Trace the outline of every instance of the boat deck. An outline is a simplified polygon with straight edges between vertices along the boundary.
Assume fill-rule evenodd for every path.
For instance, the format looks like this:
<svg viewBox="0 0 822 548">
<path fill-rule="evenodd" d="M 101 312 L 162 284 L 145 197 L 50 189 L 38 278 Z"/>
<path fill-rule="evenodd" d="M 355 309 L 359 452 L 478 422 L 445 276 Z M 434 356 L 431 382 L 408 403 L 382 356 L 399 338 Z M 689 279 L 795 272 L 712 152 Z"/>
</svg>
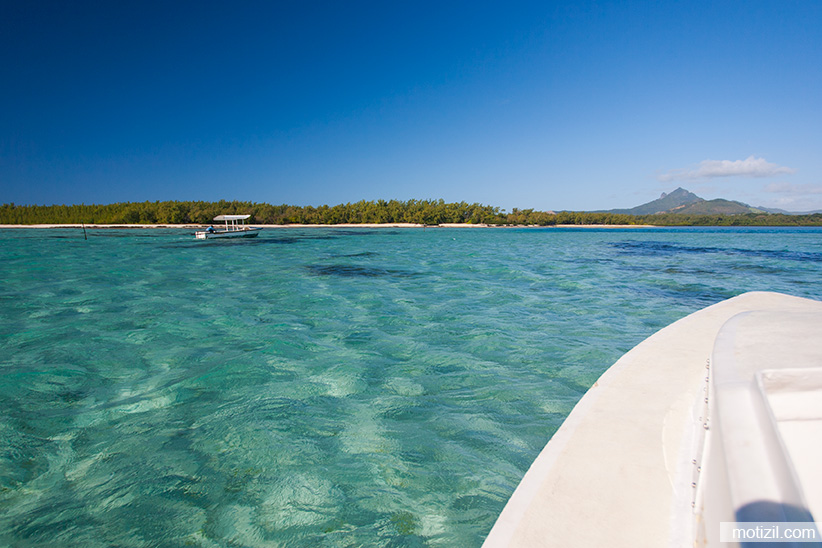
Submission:
<svg viewBox="0 0 822 548">
<path fill-rule="evenodd" d="M 818 369 L 822 364 L 822 303 L 775 293 L 752 292 L 724 301 L 690 315 L 657 332 L 622 357 L 587 392 L 537 458 L 510 499 L 483 545 L 487 548 L 505 547 L 592 546 L 630 547 L 693 546 L 700 530 L 700 482 L 704 442 L 710 433 L 708 397 L 715 344 L 725 323 L 740 313 L 757 311 L 745 317 L 745 327 L 723 335 L 734 357 L 785 367 L 807 368 L 808 381 L 785 383 L 784 371 L 762 385 L 797 471 L 808 492 L 815 493 L 807 504 L 819 511 L 822 482 L 819 470 L 822 377 Z M 796 390 L 811 405 L 796 405 Z M 782 387 L 794 387 L 781 395 Z M 774 330 L 774 322 L 783 326 Z"/>
</svg>

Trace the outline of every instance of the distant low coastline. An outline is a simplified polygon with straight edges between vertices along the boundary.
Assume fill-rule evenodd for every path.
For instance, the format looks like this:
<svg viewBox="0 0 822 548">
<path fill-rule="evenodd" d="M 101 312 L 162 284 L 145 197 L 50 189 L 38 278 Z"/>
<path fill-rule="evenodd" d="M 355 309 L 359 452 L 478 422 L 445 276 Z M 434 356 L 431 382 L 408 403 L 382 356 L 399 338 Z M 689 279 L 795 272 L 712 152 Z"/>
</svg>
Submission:
<svg viewBox="0 0 822 548">
<path fill-rule="evenodd" d="M 410 223 L 341 223 L 339 224 L 254 224 L 254 226 L 270 229 L 293 228 L 432 228 L 653 228 L 658 225 L 620 224 L 573 224 L 551 225 L 503 225 L 476 223 L 447 223 L 432 225 L 428 224 Z M 206 228 L 209 224 L 75 224 L 71 223 L 65 224 L 0 224 L 0 229 L 143 229 L 188 229 L 193 230 Z"/>
<path fill-rule="evenodd" d="M 236 201 L 205 202 L 181 201 L 132 202 L 96 205 L 54 205 L 48 206 L 5 204 L 0 206 L 0 226 L 69 227 L 75 226 L 132 228 L 151 227 L 198 227 L 210 224 L 216 216 L 226 214 L 250 215 L 248 223 L 256 226 L 289 227 L 337 226 L 422 227 L 557 226 L 633 227 L 664 226 L 822 226 L 822 214 L 790 214 L 759 212 L 711 214 L 690 214 L 667 212 L 640 215 L 603 211 L 544 211 L 514 208 L 510 213 L 498 207 L 466 202 L 447 203 L 442 200 L 363 201 L 332 206 L 298 206 Z"/>
</svg>

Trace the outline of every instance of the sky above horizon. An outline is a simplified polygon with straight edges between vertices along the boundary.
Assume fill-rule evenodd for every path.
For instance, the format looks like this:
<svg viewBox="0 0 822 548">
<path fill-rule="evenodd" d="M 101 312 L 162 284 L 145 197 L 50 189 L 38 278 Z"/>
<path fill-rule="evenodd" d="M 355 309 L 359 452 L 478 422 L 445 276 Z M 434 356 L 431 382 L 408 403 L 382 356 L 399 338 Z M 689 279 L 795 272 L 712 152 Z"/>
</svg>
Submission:
<svg viewBox="0 0 822 548">
<path fill-rule="evenodd" d="M 236 200 L 312 206 L 380 199 L 439 199 L 543 210 L 590 210 L 634 207 L 682 186 L 706 199 L 723 198 L 794 211 L 822 210 L 822 1 L 637 2 L 446 2 L 174 1 L 77 2 L 0 0 L 0 102 L 0 203 L 43 205 L 168 200 Z"/>
</svg>

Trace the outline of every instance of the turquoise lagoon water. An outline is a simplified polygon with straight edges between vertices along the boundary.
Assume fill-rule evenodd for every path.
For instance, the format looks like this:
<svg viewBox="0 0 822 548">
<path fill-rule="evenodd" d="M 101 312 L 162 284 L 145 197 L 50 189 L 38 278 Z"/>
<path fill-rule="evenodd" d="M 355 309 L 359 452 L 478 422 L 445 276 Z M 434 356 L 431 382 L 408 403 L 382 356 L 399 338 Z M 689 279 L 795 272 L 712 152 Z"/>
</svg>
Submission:
<svg viewBox="0 0 822 548">
<path fill-rule="evenodd" d="M 257 240 L 202 242 L 183 230 L 90 230 L 87 242 L 79 230 L 6 230 L 0 238 L 0 545 L 22 546 L 479 546 L 527 468 L 588 387 L 622 354 L 660 328 L 700 308 L 749 290 L 770 290 L 821 299 L 822 230 L 646 229 L 617 230 L 509 229 L 337 229 L 267 229 Z"/>
</svg>

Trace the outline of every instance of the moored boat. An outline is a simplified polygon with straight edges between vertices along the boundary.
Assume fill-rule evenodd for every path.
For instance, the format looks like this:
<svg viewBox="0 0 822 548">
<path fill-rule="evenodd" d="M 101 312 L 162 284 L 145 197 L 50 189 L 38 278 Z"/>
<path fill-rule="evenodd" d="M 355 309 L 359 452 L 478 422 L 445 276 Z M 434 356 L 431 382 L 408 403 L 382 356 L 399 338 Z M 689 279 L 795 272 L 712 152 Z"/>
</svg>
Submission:
<svg viewBox="0 0 822 548">
<path fill-rule="evenodd" d="M 203 231 L 197 231 L 195 235 L 197 239 L 238 238 L 249 238 L 256 237 L 263 228 L 257 227 L 245 226 L 245 220 L 249 219 L 252 215 L 219 215 L 212 220 L 219 222 L 225 222 L 224 229 L 216 229 L 212 226 Z"/>
</svg>

